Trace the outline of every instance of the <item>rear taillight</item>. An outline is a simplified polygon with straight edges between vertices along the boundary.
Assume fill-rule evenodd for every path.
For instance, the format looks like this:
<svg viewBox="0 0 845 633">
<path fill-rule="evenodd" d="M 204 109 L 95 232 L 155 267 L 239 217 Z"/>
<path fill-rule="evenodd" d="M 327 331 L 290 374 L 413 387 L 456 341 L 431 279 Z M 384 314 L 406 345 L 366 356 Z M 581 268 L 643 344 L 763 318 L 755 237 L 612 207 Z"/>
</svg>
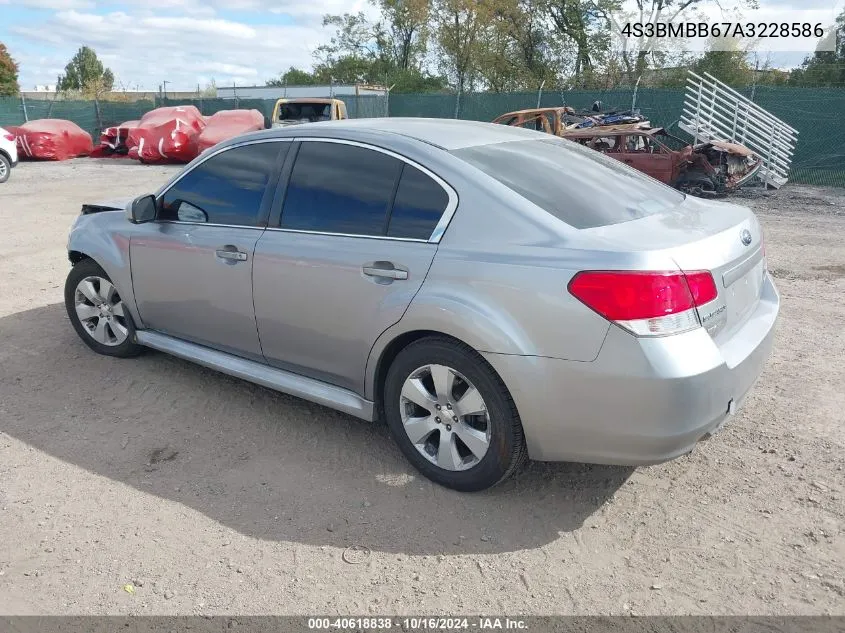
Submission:
<svg viewBox="0 0 845 633">
<path fill-rule="evenodd" d="M 698 327 L 700 323 L 696 307 L 706 304 L 717 297 L 717 289 L 709 271 L 584 271 L 576 274 L 569 283 L 568 289 L 571 294 L 603 317 L 640 336 L 674 334 Z"/>
<path fill-rule="evenodd" d="M 14 135 L 10 133 L 7 133 L 3 135 L 4 139 L 8 141 L 14 142 L 16 138 L 15 135 Z"/>
<path fill-rule="evenodd" d="M 692 271 L 683 273 L 692 294 L 693 302 L 696 307 L 704 305 L 717 298 L 718 292 L 711 273 L 707 271 Z"/>
</svg>

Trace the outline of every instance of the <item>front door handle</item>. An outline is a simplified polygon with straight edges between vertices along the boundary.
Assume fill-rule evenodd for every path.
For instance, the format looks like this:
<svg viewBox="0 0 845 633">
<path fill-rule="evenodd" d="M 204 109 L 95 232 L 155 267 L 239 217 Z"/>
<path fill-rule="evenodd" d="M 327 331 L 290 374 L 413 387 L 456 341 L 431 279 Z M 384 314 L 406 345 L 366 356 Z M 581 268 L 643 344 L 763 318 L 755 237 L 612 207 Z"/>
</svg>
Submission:
<svg viewBox="0 0 845 633">
<path fill-rule="evenodd" d="M 230 261 L 246 261 L 248 258 L 248 254 L 237 250 L 222 249 L 218 249 L 216 252 L 216 256 L 219 258 Z"/>
<path fill-rule="evenodd" d="M 408 271 L 399 269 L 389 262 L 377 262 L 373 265 L 367 265 L 363 266 L 362 271 L 366 276 L 395 280 L 408 280 Z"/>
</svg>

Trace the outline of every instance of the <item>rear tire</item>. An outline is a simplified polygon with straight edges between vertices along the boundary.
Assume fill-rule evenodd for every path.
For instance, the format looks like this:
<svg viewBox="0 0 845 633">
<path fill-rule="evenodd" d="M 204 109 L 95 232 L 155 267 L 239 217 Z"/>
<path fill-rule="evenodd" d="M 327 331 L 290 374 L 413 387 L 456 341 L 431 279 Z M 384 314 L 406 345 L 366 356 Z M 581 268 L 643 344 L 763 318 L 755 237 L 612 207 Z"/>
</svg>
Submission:
<svg viewBox="0 0 845 633">
<path fill-rule="evenodd" d="M 527 455 L 522 428 L 517 409 L 504 383 L 483 358 L 471 348 L 446 337 L 427 337 L 414 342 L 399 353 L 388 370 L 384 390 L 384 412 L 391 434 L 408 460 L 426 477 L 443 486 L 464 492 L 480 491 L 495 485 L 510 476 L 524 461 Z"/>
<path fill-rule="evenodd" d="M 11 170 L 11 162 L 4 154 L 0 154 L 0 184 L 5 183 L 10 178 Z"/>
<path fill-rule="evenodd" d="M 86 258 L 75 264 L 68 275 L 65 286 L 65 301 L 67 313 L 74 328 L 84 343 L 97 353 L 117 357 L 128 357 L 137 356 L 144 348 L 135 342 L 135 327 L 129 312 L 105 271 L 94 261 Z"/>
</svg>

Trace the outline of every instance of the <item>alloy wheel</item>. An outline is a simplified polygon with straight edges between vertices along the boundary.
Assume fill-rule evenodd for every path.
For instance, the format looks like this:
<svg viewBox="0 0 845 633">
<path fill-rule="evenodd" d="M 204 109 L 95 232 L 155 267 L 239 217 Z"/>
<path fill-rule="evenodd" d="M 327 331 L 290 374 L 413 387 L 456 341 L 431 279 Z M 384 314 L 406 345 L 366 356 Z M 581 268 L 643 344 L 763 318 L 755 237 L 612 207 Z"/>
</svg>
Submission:
<svg viewBox="0 0 845 633">
<path fill-rule="evenodd" d="M 450 367 L 438 364 L 430 364 L 421 367 L 412 372 L 404 382 L 400 397 L 400 411 L 404 430 L 418 452 L 434 465 L 449 471 L 467 470 L 480 462 L 490 447 L 491 435 L 491 426 L 486 404 L 478 389 L 465 377 Z"/>
<path fill-rule="evenodd" d="M 96 342 L 109 346 L 117 346 L 121 344 L 127 339 L 129 332 L 127 325 L 123 302 L 112 283 L 108 280 L 97 276 L 90 276 L 81 280 L 77 286 L 74 295 L 74 305 L 76 313 L 84 329 Z"/>
</svg>

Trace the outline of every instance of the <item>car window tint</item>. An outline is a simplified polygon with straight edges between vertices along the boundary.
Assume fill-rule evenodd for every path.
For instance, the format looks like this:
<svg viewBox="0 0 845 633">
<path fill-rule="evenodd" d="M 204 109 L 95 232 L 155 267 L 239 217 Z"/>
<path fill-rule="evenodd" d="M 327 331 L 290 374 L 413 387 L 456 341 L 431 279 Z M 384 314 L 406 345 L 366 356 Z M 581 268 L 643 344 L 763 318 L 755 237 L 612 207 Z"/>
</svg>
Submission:
<svg viewBox="0 0 845 633">
<path fill-rule="evenodd" d="M 280 151 L 287 152 L 290 144 L 281 142 L 257 143 L 229 149 L 208 159 L 186 174 L 164 194 L 158 216 L 160 220 L 173 220 L 244 226 L 255 226 L 258 221 L 263 197 Z"/>
<path fill-rule="evenodd" d="M 684 200 L 683 194 L 611 157 L 578 144 L 558 138 L 507 142 L 463 148 L 452 153 L 484 172 L 551 214 L 572 226 L 581 229 L 614 224 L 647 216 L 673 208 Z"/>
<path fill-rule="evenodd" d="M 402 164 L 399 160 L 383 153 L 356 146 L 336 143 L 309 141 L 302 143 L 291 174 L 282 211 L 281 224 L 283 228 L 361 235 L 384 235 L 388 209 Z"/>
<path fill-rule="evenodd" d="M 393 237 L 413 238 L 428 240 L 449 202 L 448 195 L 441 185 L 417 168 L 406 164 L 403 170 L 391 215 L 387 235 Z"/>
</svg>

